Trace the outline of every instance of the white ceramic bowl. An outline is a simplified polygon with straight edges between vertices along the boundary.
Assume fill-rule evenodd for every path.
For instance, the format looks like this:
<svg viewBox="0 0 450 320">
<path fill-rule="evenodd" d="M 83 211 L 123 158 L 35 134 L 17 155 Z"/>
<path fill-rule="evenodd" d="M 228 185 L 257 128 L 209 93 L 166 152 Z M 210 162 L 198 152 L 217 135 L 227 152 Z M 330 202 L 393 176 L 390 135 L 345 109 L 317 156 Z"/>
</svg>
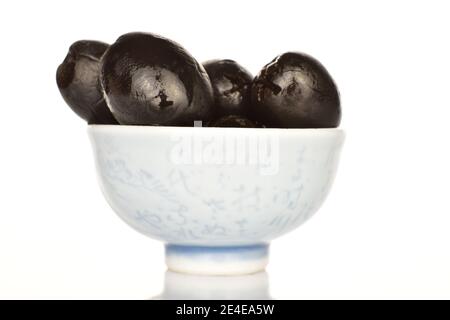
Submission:
<svg viewBox="0 0 450 320">
<path fill-rule="evenodd" d="M 100 184 L 106 199 L 116 213 L 133 228 L 148 236 L 166 242 L 166 262 L 170 270 L 198 274 L 241 274 L 257 272 L 265 268 L 268 261 L 268 245 L 271 240 L 296 228 L 313 215 L 324 201 L 333 182 L 344 137 L 343 131 L 339 129 L 276 129 L 124 126 L 104 125 L 90 125 L 88 131 L 93 147 Z"/>
</svg>

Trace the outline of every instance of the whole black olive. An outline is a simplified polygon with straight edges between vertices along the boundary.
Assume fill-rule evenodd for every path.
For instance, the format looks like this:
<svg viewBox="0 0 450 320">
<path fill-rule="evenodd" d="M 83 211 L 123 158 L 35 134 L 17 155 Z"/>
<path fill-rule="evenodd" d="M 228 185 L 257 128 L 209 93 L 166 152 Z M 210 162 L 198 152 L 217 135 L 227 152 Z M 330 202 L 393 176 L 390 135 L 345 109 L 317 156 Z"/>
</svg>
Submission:
<svg viewBox="0 0 450 320">
<path fill-rule="evenodd" d="M 58 67 L 56 77 L 58 87 L 64 99 L 74 112 L 90 124 L 118 124 L 110 111 L 104 100 L 101 85 L 99 80 L 100 70 L 100 59 L 108 47 L 108 44 L 96 41 L 81 40 L 72 44 L 66 57 L 62 64 Z"/>
<path fill-rule="evenodd" d="M 122 124 L 137 125 L 194 126 L 194 120 L 209 121 L 213 99 L 213 94 L 209 78 L 204 69 L 188 52 L 177 43 L 153 34 L 143 33 L 130 33 L 122 36 L 109 48 L 103 57 L 102 62 L 101 80 L 109 107 L 117 120 Z"/>
<path fill-rule="evenodd" d="M 253 77 L 248 71 L 233 60 L 211 60 L 203 63 L 203 65 L 210 78 L 214 94 L 214 113 L 215 117 L 219 117 L 232 114 L 245 116 L 249 114 L 249 109 L 251 100 L 250 93 Z"/>
<path fill-rule="evenodd" d="M 257 122 L 255 121 L 250 120 L 242 116 L 236 115 L 229 115 L 220 118 L 216 120 L 212 121 L 207 125 L 210 127 L 235 127 L 256 128 L 263 128 L 263 126 Z"/>
<path fill-rule="evenodd" d="M 266 125 L 270 127 L 293 128 L 321 128 L 336 127 L 340 124 L 341 114 L 339 91 L 330 75 L 320 62 L 304 53 L 288 52 L 277 57 L 263 68 L 254 80 L 252 87 L 252 106 L 253 114 Z"/>
</svg>

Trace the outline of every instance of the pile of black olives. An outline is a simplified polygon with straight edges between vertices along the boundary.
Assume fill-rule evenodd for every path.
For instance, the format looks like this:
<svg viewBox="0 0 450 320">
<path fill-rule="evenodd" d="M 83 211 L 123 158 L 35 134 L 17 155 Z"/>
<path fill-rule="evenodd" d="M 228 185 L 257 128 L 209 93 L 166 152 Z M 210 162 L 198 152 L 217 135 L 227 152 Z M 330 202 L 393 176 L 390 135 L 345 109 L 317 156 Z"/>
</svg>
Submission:
<svg viewBox="0 0 450 320">
<path fill-rule="evenodd" d="M 193 126 L 195 121 L 202 121 L 203 125 L 214 127 L 287 128 L 330 128 L 339 126 L 341 115 L 339 92 L 332 78 L 320 62 L 303 53 L 290 52 L 277 56 L 254 77 L 248 71 L 233 60 L 210 60 L 201 65 L 179 44 L 154 34 L 146 33 L 128 33 L 120 37 L 111 45 L 96 41 L 78 41 L 72 44 L 66 57 L 57 70 L 57 85 L 64 99 L 74 112 L 91 124 L 151 125 L 160 126 Z"/>
</svg>

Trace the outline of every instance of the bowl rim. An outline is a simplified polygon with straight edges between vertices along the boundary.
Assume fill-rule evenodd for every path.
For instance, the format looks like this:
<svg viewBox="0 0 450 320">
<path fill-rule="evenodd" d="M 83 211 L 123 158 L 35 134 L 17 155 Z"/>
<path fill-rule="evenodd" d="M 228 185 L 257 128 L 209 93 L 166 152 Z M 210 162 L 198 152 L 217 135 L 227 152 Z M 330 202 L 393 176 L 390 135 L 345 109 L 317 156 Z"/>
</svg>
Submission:
<svg viewBox="0 0 450 320">
<path fill-rule="evenodd" d="M 158 126 L 136 125 L 121 125 L 99 124 L 87 124 L 88 131 L 103 131 L 126 132 L 148 132 L 146 133 L 168 131 L 172 132 L 176 131 L 197 132 L 201 130 L 205 132 L 210 132 L 214 131 L 221 132 L 234 132 L 238 131 L 245 132 L 263 132 L 292 133 L 328 133 L 343 134 L 345 133 L 344 129 L 338 127 L 336 128 L 254 128 L 232 127 L 194 127 L 172 126 Z"/>
</svg>

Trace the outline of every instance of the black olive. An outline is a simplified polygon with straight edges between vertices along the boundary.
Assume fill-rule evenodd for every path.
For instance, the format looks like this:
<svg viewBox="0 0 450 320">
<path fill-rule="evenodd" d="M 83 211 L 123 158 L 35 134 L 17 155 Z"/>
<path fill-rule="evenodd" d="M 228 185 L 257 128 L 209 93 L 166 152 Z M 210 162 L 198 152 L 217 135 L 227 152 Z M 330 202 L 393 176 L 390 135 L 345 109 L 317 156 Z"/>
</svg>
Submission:
<svg viewBox="0 0 450 320">
<path fill-rule="evenodd" d="M 212 89 L 208 75 L 202 66 L 183 48 L 175 42 L 153 34 L 143 33 L 130 33 L 122 36 L 109 48 L 103 57 L 101 79 L 108 105 L 116 118 L 121 124 L 138 125 L 193 126 L 195 120 L 209 121 L 213 99 Z"/>
<path fill-rule="evenodd" d="M 256 128 L 263 128 L 264 126 L 255 121 L 250 120 L 242 116 L 238 115 L 229 115 L 220 118 L 216 120 L 212 121 L 207 125 L 210 127 L 235 127 Z"/>
<path fill-rule="evenodd" d="M 277 57 L 263 68 L 254 80 L 252 87 L 252 111 L 255 117 L 270 127 L 293 128 L 321 128 L 336 127 L 340 124 L 341 114 L 339 91 L 330 75 L 320 62 L 304 53 L 288 52 Z"/>
<path fill-rule="evenodd" d="M 100 59 L 108 47 L 108 44 L 96 41 L 81 40 L 72 44 L 66 57 L 62 64 L 58 67 L 56 77 L 58 87 L 64 99 L 74 112 L 90 124 L 117 124 L 117 123 L 104 100 L 101 85 L 99 80 L 100 70 Z"/>
<path fill-rule="evenodd" d="M 211 60 L 204 63 L 203 65 L 210 78 L 213 89 L 215 102 L 214 109 L 214 116 L 219 117 L 232 114 L 246 116 L 249 114 L 251 86 L 253 78 L 251 74 L 248 71 L 233 60 Z"/>
</svg>

